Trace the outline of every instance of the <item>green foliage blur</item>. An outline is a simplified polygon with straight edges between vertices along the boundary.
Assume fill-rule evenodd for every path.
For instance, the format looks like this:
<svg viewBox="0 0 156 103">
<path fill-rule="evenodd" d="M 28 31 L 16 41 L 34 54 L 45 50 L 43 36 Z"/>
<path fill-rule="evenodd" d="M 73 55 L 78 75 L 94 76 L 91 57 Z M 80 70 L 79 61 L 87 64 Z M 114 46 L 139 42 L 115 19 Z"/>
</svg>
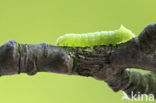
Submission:
<svg viewBox="0 0 156 103">
<path fill-rule="evenodd" d="M 35 44 L 39 43 L 44 42 L 55 45 L 56 39 L 60 36 L 66 33 L 77 33 L 92 32 L 106 30 L 114 30 L 119 28 L 121 24 L 134 32 L 137 35 L 142 31 L 145 26 L 156 21 L 156 14 L 155 12 L 156 8 L 155 3 L 156 5 L 156 0 L 0 0 L 0 45 L 4 44 L 8 40 L 15 40 L 21 43 L 28 43 Z M 106 83 L 102 81 L 98 81 L 92 78 L 83 77 L 77 76 L 72 76 L 60 74 L 50 73 L 39 73 L 34 76 L 29 76 L 25 74 L 16 75 L 10 76 L 4 76 L 0 78 L 0 103 L 126 103 L 130 101 L 120 99 L 124 96 L 121 91 L 116 93 L 109 88 Z"/>
</svg>

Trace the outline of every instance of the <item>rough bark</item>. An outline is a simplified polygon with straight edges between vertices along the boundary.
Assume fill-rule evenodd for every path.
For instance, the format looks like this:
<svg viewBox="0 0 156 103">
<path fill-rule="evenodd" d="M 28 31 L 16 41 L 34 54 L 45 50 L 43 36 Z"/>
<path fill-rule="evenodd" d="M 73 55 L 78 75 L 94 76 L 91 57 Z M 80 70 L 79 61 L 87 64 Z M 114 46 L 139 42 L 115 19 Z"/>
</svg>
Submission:
<svg viewBox="0 0 156 103">
<path fill-rule="evenodd" d="M 0 75 L 7 75 L 21 73 L 26 73 L 30 75 L 32 75 L 38 72 L 49 72 L 64 73 L 68 73 L 69 66 L 70 56 L 67 54 L 59 47 L 54 46 L 46 44 L 47 43 L 35 44 L 20 44 L 12 40 L 10 41 L 7 42 L 7 43 L 0 47 Z"/>
<path fill-rule="evenodd" d="M 45 43 L 37 44 L 20 44 L 14 41 L 8 41 L 7 43 L 0 47 L 0 75 L 9 75 L 13 74 L 26 73 L 32 75 L 38 72 L 53 72 L 58 73 L 73 74 L 85 76 L 90 76 L 100 80 L 107 82 L 110 87 L 115 91 L 122 90 L 126 92 L 129 96 L 131 91 L 145 93 L 150 94 L 156 94 L 156 74 L 154 73 L 156 70 L 156 24 L 149 24 L 138 37 L 134 38 L 127 42 L 114 46 L 108 45 L 110 46 L 96 46 L 92 48 L 90 47 L 59 47 L 50 45 Z M 152 72 L 147 74 L 143 74 L 139 72 L 132 71 L 125 68 L 138 68 L 146 70 L 151 70 Z"/>
<path fill-rule="evenodd" d="M 156 24 L 149 24 L 143 31 L 139 36 L 125 43 L 120 44 L 113 47 L 111 46 L 107 47 L 103 46 L 94 47 L 93 51 L 89 52 L 83 53 L 76 52 L 77 57 L 75 58 L 76 72 L 81 75 L 88 76 L 92 76 L 96 78 L 97 79 L 103 80 L 108 83 L 109 86 L 115 91 L 121 90 L 125 91 L 131 98 L 131 92 L 145 94 L 152 94 L 156 95 L 156 72 L 155 74 L 156 68 L 156 61 L 155 63 L 156 57 Z M 125 68 L 138 68 L 152 71 L 151 73 L 145 74 L 127 69 Z"/>
</svg>

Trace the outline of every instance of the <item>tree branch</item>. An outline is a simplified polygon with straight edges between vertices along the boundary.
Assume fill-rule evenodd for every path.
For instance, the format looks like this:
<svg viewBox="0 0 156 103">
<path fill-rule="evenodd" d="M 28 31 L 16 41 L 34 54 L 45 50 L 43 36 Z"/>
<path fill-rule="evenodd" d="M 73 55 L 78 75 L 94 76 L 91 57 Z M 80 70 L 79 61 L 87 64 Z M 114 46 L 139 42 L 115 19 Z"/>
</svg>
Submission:
<svg viewBox="0 0 156 103">
<path fill-rule="evenodd" d="M 0 75 L 7 75 L 21 73 L 26 73 L 30 75 L 32 75 L 38 72 L 49 72 L 64 73 L 68 73 L 70 67 L 69 66 L 70 56 L 67 54 L 59 47 L 54 46 L 46 44 L 47 43 L 35 44 L 36 45 L 30 44 L 20 44 L 14 41 L 8 41 L 7 43 L 0 47 Z"/>
<path fill-rule="evenodd" d="M 131 91 L 145 93 L 149 94 L 150 93 L 156 94 L 156 77 L 155 73 L 151 73 L 143 75 L 139 72 L 132 71 L 125 68 L 140 68 L 146 70 L 150 70 L 154 72 L 156 71 L 156 31 L 156 24 L 149 24 L 144 30 L 138 37 L 134 38 L 129 41 L 115 46 L 110 46 L 112 45 L 107 46 L 101 45 L 103 46 L 85 47 L 61 47 L 50 45 L 45 43 L 37 44 L 20 44 L 14 41 L 8 41 L 7 43 L 0 47 L 0 75 L 9 75 L 13 74 L 26 73 L 30 75 L 33 75 L 38 72 L 51 72 L 69 74 L 79 75 L 86 76 L 90 76 L 103 81 L 107 82 L 110 87 L 115 91 L 122 90 L 126 92 L 129 96 Z"/>
</svg>

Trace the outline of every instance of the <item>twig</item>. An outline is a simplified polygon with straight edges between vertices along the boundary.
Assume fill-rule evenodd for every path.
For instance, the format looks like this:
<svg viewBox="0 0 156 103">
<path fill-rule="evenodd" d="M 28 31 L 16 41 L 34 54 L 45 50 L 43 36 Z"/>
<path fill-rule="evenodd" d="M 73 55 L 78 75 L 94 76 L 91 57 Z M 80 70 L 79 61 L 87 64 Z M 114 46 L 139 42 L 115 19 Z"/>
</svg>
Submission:
<svg viewBox="0 0 156 103">
<path fill-rule="evenodd" d="M 8 41 L 7 43 L 0 47 L 0 75 L 9 75 L 13 74 L 26 73 L 30 75 L 33 75 L 38 72 L 51 72 L 69 74 L 79 75 L 86 76 L 90 76 L 100 80 L 104 80 L 114 91 L 123 90 L 129 95 L 131 91 L 145 93 L 149 94 L 150 93 L 156 94 L 156 74 L 154 73 L 156 70 L 156 24 L 149 24 L 144 30 L 138 37 L 134 38 L 127 42 L 113 46 L 96 46 L 92 48 L 90 47 L 63 47 L 53 46 L 45 43 L 37 44 L 20 44 L 14 41 Z M 139 72 L 132 71 L 125 68 L 140 68 L 145 70 L 149 70 L 153 71 L 152 73 L 146 74 L 142 74 Z"/>
</svg>

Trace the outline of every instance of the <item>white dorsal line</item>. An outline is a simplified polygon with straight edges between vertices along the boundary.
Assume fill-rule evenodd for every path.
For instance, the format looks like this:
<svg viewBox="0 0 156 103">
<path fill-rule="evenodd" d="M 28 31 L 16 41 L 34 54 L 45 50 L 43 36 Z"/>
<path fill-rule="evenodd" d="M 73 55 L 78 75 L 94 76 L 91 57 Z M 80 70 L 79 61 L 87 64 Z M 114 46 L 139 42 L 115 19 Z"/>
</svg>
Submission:
<svg viewBox="0 0 156 103">
<path fill-rule="evenodd" d="M 128 30 L 132 36 L 132 37 L 136 37 L 136 35 L 132 33 L 132 30 L 131 32 L 128 28 Z M 120 27 L 121 28 L 125 28 L 126 29 L 123 25 L 122 23 Z"/>
</svg>

